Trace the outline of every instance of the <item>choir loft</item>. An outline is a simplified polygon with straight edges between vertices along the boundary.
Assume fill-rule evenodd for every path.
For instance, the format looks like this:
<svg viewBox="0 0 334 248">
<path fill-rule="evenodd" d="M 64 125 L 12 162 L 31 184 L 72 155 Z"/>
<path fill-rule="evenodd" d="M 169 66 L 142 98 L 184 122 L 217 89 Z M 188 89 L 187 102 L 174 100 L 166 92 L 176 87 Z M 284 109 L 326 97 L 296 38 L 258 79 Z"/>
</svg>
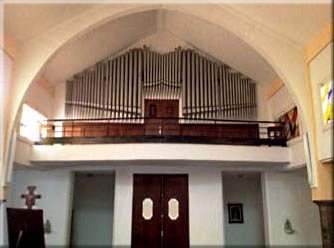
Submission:
<svg viewBox="0 0 334 248">
<path fill-rule="evenodd" d="M 330 3 L 299 4 L 243 3 L 159 4 L 127 3 L 51 3 L 4 3 L 3 77 L 0 89 L 0 166 L 0 246 L 37 247 L 62 246 L 67 247 L 90 246 L 121 247 L 158 247 L 287 246 L 302 246 L 331 247 L 333 243 L 332 226 L 333 193 L 332 180 L 332 76 L 331 70 L 332 34 Z"/>
</svg>

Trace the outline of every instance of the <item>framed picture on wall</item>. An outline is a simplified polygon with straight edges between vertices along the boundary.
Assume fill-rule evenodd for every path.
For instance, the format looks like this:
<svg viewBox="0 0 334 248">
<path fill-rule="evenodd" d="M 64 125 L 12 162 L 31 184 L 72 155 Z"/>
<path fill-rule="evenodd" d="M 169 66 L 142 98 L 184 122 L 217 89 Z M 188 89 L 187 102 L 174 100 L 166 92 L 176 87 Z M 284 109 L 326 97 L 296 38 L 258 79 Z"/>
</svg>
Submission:
<svg viewBox="0 0 334 248">
<path fill-rule="evenodd" d="M 229 223 L 244 223 L 243 212 L 243 205 L 240 203 L 229 203 L 227 204 L 228 208 L 228 215 Z"/>
<path fill-rule="evenodd" d="M 283 131 L 285 136 L 287 140 L 288 141 L 297 137 L 300 136 L 299 121 L 298 115 L 298 111 L 297 106 L 295 106 L 280 116 L 280 117 L 275 121 L 284 123 L 284 127 Z"/>
</svg>

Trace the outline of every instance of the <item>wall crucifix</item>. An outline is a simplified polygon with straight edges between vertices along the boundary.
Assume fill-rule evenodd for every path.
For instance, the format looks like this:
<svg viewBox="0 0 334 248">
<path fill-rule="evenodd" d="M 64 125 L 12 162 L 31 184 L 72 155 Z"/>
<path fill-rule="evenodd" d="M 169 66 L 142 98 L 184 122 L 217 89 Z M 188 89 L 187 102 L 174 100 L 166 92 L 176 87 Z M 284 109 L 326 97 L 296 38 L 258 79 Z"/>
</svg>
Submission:
<svg viewBox="0 0 334 248">
<path fill-rule="evenodd" d="M 35 189 L 36 191 L 36 186 L 29 186 L 27 187 L 28 191 L 28 194 L 23 194 L 22 193 L 21 198 L 25 199 L 25 203 L 28 209 L 33 209 L 31 208 L 35 205 L 36 199 L 40 199 L 41 197 L 41 195 L 39 194 L 34 194 Z"/>
</svg>

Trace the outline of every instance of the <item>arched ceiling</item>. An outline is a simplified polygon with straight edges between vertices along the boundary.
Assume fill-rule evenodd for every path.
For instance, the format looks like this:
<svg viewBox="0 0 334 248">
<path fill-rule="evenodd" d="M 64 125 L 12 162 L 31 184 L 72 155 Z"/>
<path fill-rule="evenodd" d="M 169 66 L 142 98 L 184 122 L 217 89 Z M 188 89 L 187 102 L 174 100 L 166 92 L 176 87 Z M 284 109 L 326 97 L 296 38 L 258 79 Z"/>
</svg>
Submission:
<svg viewBox="0 0 334 248">
<path fill-rule="evenodd" d="M 243 41 L 231 33 L 215 25 L 196 18 L 173 11 L 163 10 L 153 10 L 149 11 L 137 13 L 113 20 L 85 34 L 68 44 L 54 56 L 45 69 L 45 76 L 52 82 L 57 83 L 61 83 L 78 72 L 109 56 L 116 54 L 131 47 L 140 47 L 147 44 L 152 50 L 163 52 L 169 51 L 180 45 L 197 49 L 216 59 L 221 61 L 235 69 L 259 82 L 270 82 L 277 78 L 277 76 L 268 63 L 262 59 L 258 53 Z"/>
<path fill-rule="evenodd" d="M 198 49 L 227 64 L 244 74 L 261 83 L 268 83 L 277 78 L 276 74 L 268 63 L 250 46 L 232 33 L 211 23 L 183 14 L 165 9 L 163 3 L 159 9 L 132 14 L 108 22 L 84 34 L 67 44 L 55 54 L 45 68 L 44 75 L 53 83 L 61 83 L 74 74 L 84 69 L 100 60 L 129 48 L 146 44 L 151 46 L 153 50 L 164 51 L 172 48 L 177 45 L 192 47 Z M 327 4 L 227 4 L 222 3 L 215 6 L 219 8 L 221 4 L 229 7 L 235 14 L 275 33 L 283 39 L 287 40 L 301 50 L 322 27 L 331 20 L 331 11 Z M 41 33 L 54 28 L 72 18 L 97 7 L 95 4 L 5 4 L 5 33 L 11 35 L 20 43 L 37 37 Z M 32 29 L 27 29 L 28 25 Z"/>
</svg>

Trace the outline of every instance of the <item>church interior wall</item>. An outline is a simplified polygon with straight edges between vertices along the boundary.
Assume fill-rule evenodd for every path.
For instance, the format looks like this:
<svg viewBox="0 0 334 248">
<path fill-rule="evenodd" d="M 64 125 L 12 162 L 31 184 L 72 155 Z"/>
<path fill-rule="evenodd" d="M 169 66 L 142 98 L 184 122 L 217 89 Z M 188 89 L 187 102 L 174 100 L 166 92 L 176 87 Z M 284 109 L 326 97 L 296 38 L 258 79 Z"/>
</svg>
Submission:
<svg viewBox="0 0 334 248">
<path fill-rule="evenodd" d="M 224 245 L 223 217 L 221 171 L 217 169 L 189 166 L 127 166 L 123 167 L 114 168 L 116 172 L 115 183 L 114 214 L 113 245 L 130 245 L 131 241 L 132 203 L 132 178 L 134 173 L 184 173 L 189 174 L 189 209 L 190 245 Z M 12 188 L 8 202 L 8 207 L 24 207 L 24 202 L 20 195 L 26 192 L 26 187 L 34 184 L 37 188 L 36 193 L 41 194 L 42 198 L 36 201 L 36 207 L 44 210 L 44 220 L 48 219 L 50 220 L 53 231 L 45 236 L 47 245 L 66 245 L 69 241 L 68 233 L 69 235 L 71 214 L 73 184 L 72 169 L 43 170 L 19 169 L 14 172 Z M 79 169 L 85 171 L 94 170 L 98 170 L 100 166 L 91 166 Z M 113 167 L 108 169 L 104 168 L 103 170 L 112 171 Z"/>
<path fill-rule="evenodd" d="M 109 173 L 115 171 L 114 217 L 113 230 L 113 245 L 130 245 L 131 240 L 133 173 L 155 173 L 159 174 L 178 173 L 184 173 L 189 174 L 189 212 L 190 242 L 191 246 L 200 245 L 224 245 L 227 229 L 224 225 L 224 209 L 230 198 L 223 195 L 223 190 L 227 191 L 230 184 L 222 179 L 222 169 L 218 167 L 192 166 L 180 163 L 179 165 L 157 165 L 148 165 L 106 166 L 100 165 L 82 166 L 78 165 L 65 169 L 26 169 L 17 168 L 13 174 L 13 180 L 8 205 L 10 207 L 24 207 L 24 200 L 19 196 L 26 191 L 26 187 L 30 185 L 37 186 L 36 193 L 41 194 L 43 198 L 36 200 L 36 207 L 44 210 L 44 220 L 50 219 L 53 231 L 45 236 L 47 245 L 64 245 L 69 243 L 69 236 L 73 191 L 73 171 L 79 171 L 84 172 L 97 171 L 102 174 L 104 172 Z M 311 200 L 311 196 L 307 181 L 306 173 L 294 173 L 264 172 L 261 179 L 263 195 L 265 231 L 267 242 L 272 245 L 321 245 L 319 216 L 316 205 Z M 291 219 L 292 226 L 297 232 L 292 235 L 284 234 L 284 222 L 287 218 Z M 242 197 L 248 198 L 249 194 L 239 192 Z"/>
<path fill-rule="evenodd" d="M 269 98 L 267 104 L 268 105 L 269 119 L 274 121 L 275 120 L 295 106 L 296 106 L 296 104 L 288 91 L 287 87 L 283 85 L 280 89 Z"/>
<path fill-rule="evenodd" d="M 266 243 L 272 245 L 297 245 L 302 246 L 311 245 L 320 246 L 322 245 L 319 212 L 317 205 L 312 202 L 310 189 L 307 182 L 306 171 L 305 169 L 299 169 L 294 172 L 287 173 L 281 172 L 267 172 L 263 173 L 261 178 L 262 184 L 262 190 L 264 205 L 265 227 Z M 287 219 L 291 221 L 292 228 L 296 231 L 292 234 L 287 234 L 284 230 L 284 224 Z"/>
<path fill-rule="evenodd" d="M 6 97 L 5 97 L 9 87 L 10 81 L 13 62 L 12 58 L 3 50 L 1 48 L 1 52 L 0 56 L 4 59 L 3 60 L 1 68 L 1 73 L 0 94 L 0 164 L 3 159 L 4 153 L 4 144 L 5 138 L 4 140 L 5 128 L 4 121 L 5 111 L 5 107 L 4 109 L 5 103 Z"/>
<path fill-rule="evenodd" d="M 115 177 L 114 173 L 106 173 L 88 172 L 86 173 L 75 173 L 73 194 L 71 234 L 70 244 L 74 246 L 85 246 L 89 245 L 94 246 L 112 246 L 113 221 L 114 215 L 113 213 Z"/>
<path fill-rule="evenodd" d="M 115 196 L 114 213 L 114 222 L 113 245 L 131 245 L 131 239 L 132 205 L 133 173 L 152 173 L 163 174 L 178 173 L 189 174 L 189 226 L 190 246 L 207 245 L 224 245 L 223 234 L 223 223 L 222 196 L 221 173 L 219 169 L 212 169 L 200 167 L 188 166 L 157 166 L 135 166 L 119 167 L 116 171 Z M 210 229 L 210 232 L 205 231 Z"/>
<path fill-rule="evenodd" d="M 54 90 L 50 83 L 46 78 L 42 76 L 37 79 L 34 83 L 32 83 L 27 91 L 23 100 L 23 103 L 25 103 L 39 112 L 43 115 L 48 118 L 52 118 L 53 116 L 55 103 Z"/>
<path fill-rule="evenodd" d="M 69 227 L 71 216 L 70 209 L 72 198 L 72 192 L 73 182 L 72 173 L 67 170 L 59 170 L 47 171 L 28 169 L 19 169 L 14 171 L 13 176 L 12 186 L 10 189 L 10 193 L 7 204 L 8 207 L 24 208 L 25 204 L 24 200 L 21 198 L 21 194 L 26 194 L 28 186 L 32 185 L 36 186 L 35 194 L 41 194 L 42 196 L 40 200 L 36 199 L 36 208 L 44 210 L 44 221 L 49 219 L 51 223 L 52 232 L 45 235 L 45 241 L 47 245 L 59 245 L 64 246 L 68 243 L 69 237 Z"/>
<path fill-rule="evenodd" d="M 312 88 L 313 98 L 315 117 L 315 123 L 316 127 L 319 158 L 321 162 L 329 161 L 333 161 L 333 123 L 328 124 L 324 124 L 322 116 L 321 96 L 320 92 L 320 88 L 321 84 L 326 83 L 328 80 L 333 79 L 332 64 L 327 62 L 332 60 L 333 50 L 332 52 L 333 42 L 331 42 L 323 48 L 315 58 L 311 61 L 309 65 L 310 73 L 310 77 Z"/>
<path fill-rule="evenodd" d="M 280 166 L 284 169 L 284 165 L 290 164 L 289 148 L 285 147 L 274 146 L 270 147 L 266 146 L 248 146 L 197 144 L 175 144 L 145 143 L 141 144 L 131 143 L 126 144 L 68 145 L 39 145 L 31 146 L 24 144 L 21 147 L 31 152 L 30 157 L 26 158 L 25 161 L 30 161 L 35 165 L 52 163 L 53 162 L 61 163 L 62 161 L 67 162 L 85 161 L 87 164 L 90 161 L 115 161 L 126 162 L 135 160 L 144 161 L 151 161 L 158 160 L 166 162 L 176 160 L 195 162 L 207 161 L 216 162 L 232 162 L 249 163 L 256 162 L 264 164 L 276 164 Z M 23 150 L 16 149 L 16 158 L 24 155 Z M 239 154 L 243 154 L 242 158 Z"/>
<path fill-rule="evenodd" d="M 230 174 L 232 173 L 223 173 L 223 181 L 222 179 L 224 195 L 224 218 L 225 240 L 227 246 L 257 246 L 259 247 L 264 246 L 265 242 L 264 233 L 264 223 L 262 207 L 263 202 L 262 199 L 261 186 L 260 173 L 245 173 L 241 172 Z M 228 210 L 227 203 L 242 203 L 243 211 L 244 223 L 241 224 L 237 223 L 229 223 L 228 218 Z"/>
<path fill-rule="evenodd" d="M 285 113 L 292 109 L 296 104 L 290 94 L 286 86 L 282 85 L 276 92 L 272 94 L 266 102 L 268 113 L 268 120 L 274 121 L 276 120 Z M 303 133 L 300 115 L 299 118 L 299 124 L 300 136 L 288 141 L 287 144 L 289 146 L 291 159 L 290 166 L 293 167 L 301 167 L 306 165 L 304 146 L 302 135 Z"/>
<path fill-rule="evenodd" d="M 66 83 L 64 82 L 62 82 L 55 85 L 55 89 L 54 112 L 53 119 L 65 119 L 65 95 Z"/>
</svg>

